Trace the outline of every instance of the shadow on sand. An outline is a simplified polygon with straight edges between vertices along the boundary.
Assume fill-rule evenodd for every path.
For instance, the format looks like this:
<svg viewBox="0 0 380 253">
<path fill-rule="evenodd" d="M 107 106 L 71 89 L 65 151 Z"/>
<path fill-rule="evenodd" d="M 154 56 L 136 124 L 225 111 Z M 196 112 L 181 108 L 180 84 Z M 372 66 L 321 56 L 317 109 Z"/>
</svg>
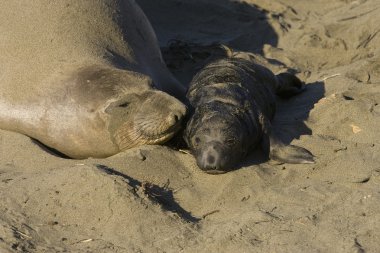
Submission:
<svg viewBox="0 0 380 253">
<path fill-rule="evenodd" d="M 150 21 L 157 35 L 161 47 L 167 46 L 168 42 L 174 39 L 193 42 L 203 44 L 221 43 L 226 44 L 237 49 L 259 53 L 264 44 L 277 45 L 277 35 L 267 21 L 267 16 L 265 11 L 256 6 L 242 2 L 227 0 L 216 0 L 212 1 L 208 0 L 167 0 L 163 1 L 141 0 L 136 1 L 141 7 Z"/>
<path fill-rule="evenodd" d="M 163 210 L 177 214 L 180 218 L 187 222 L 191 222 L 195 223 L 201 220 L 196 217 L 189 212 L 182 208 L 179 203 L 175 200 L 174 196 L 173 191 L 166 186 L 161 187 L 152 183 L 146 182 L 142 182 L 105 165 L 100 164 L 96 164 L 96 167 L 100 170 L 110 175 L 118 176 L 124 179 L 127 183 L 133 190 L 136 197 L 142 198 L 147 197 L 151 201 L 160 205 Z"/>
</svg>

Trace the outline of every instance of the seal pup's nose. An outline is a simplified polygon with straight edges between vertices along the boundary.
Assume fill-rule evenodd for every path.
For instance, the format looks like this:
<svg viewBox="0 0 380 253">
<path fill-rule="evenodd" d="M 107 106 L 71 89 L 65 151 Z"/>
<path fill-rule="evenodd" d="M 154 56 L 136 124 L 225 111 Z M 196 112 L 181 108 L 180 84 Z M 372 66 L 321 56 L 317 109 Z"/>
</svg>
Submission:
<svg viewBox="0 0 380 253">
<path fill-rule="evenodd" d="M 226 163 L 221 151 L 222 151 L 222 144 L 218 142 L 214 142 L 210 143 L 198 154 L 197 159 L 197 163 L 198 167 L 207 173 L 212 174 L 219 174 L 227 172 L 225 167 Z"/>
</svg>

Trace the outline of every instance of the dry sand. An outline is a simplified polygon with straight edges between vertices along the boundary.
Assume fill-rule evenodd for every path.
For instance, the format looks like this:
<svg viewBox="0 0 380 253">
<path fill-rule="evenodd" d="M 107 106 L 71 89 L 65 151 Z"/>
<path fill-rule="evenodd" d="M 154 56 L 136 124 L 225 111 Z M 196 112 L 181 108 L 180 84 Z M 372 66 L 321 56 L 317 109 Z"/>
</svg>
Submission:
<svg viewBox="0 0 380 253">
<path fill-rule="evenodd" d="M 376 0 L 327 0 L 309 1 L 287 0 L 251 0 L 241 1 L 219 0 L 168 0 L 162 1 L 138 0 L 154 26 L 169 65 L 181 81 L 188 82 L 191 76 L 216 49 L 207 46 L 215 42 L 222 42 L 236 49 L 258 53 L 270 59 L 274 72 L 285 68 L 276 63 L 281 62 L 298 73 L 299 77 L 307 83 L 307 92 L 288 100 L 280 101 L 274 127 L 284 140 L 307 148 L 317 156 L 315 165 L 277 165 L 266 162 L 259 150 L 254 151 L 238 170 L 222 175 L 213 176 L 202 173 L 196 166 L 192 156 L 163 146 L 143 146 L 106 159 L 69 160 L 54 156 L 24 136 L 0 130 L 0 252 L 361 252 L 380 252 L 380 119 L 380 2 Z"/>
</svg>

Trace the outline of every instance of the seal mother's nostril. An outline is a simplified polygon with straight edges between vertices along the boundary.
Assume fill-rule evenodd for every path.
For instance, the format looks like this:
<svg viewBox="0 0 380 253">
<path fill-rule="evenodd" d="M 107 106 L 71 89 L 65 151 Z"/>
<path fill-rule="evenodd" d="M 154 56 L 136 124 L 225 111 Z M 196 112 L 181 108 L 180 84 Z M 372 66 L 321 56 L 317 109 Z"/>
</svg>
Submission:
<svg viewBox="0 0 380 253">
<path fill-rule="evenodd" d="M 182 119 L 183 115 L 179 113 L 170 113 L 167 119 L 169 123 L 173 125 L 176 124 Z"/>
</svg>

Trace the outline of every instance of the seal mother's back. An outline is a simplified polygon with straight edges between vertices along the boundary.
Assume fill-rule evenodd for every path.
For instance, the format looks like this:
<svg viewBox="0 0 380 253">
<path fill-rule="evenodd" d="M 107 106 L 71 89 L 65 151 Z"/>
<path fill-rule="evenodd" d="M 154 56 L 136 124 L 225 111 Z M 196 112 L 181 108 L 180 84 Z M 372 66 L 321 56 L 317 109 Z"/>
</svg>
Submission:
<svg viewBox="0 0 380 253">
<path fill-rule="evenodd" d="M 170 95 L 180 98 L 184 97 L 185 90 L 171 74 L 163 61 L 155 34 L 145 15 L 133 0 L 107 0 L 87 1 L 65 0 L 58 1 L 40 0 L 26 1 L 1 0 L 0 5 L 0 95 L 0 128 L 25 134 L 71 157 L 77 158 L 109 156 L 127 148 L 142 144 L 162 143 L 170 138 L 178 130 L 178 126 L 186 110 L 181 102 Z"/>
</svg>

